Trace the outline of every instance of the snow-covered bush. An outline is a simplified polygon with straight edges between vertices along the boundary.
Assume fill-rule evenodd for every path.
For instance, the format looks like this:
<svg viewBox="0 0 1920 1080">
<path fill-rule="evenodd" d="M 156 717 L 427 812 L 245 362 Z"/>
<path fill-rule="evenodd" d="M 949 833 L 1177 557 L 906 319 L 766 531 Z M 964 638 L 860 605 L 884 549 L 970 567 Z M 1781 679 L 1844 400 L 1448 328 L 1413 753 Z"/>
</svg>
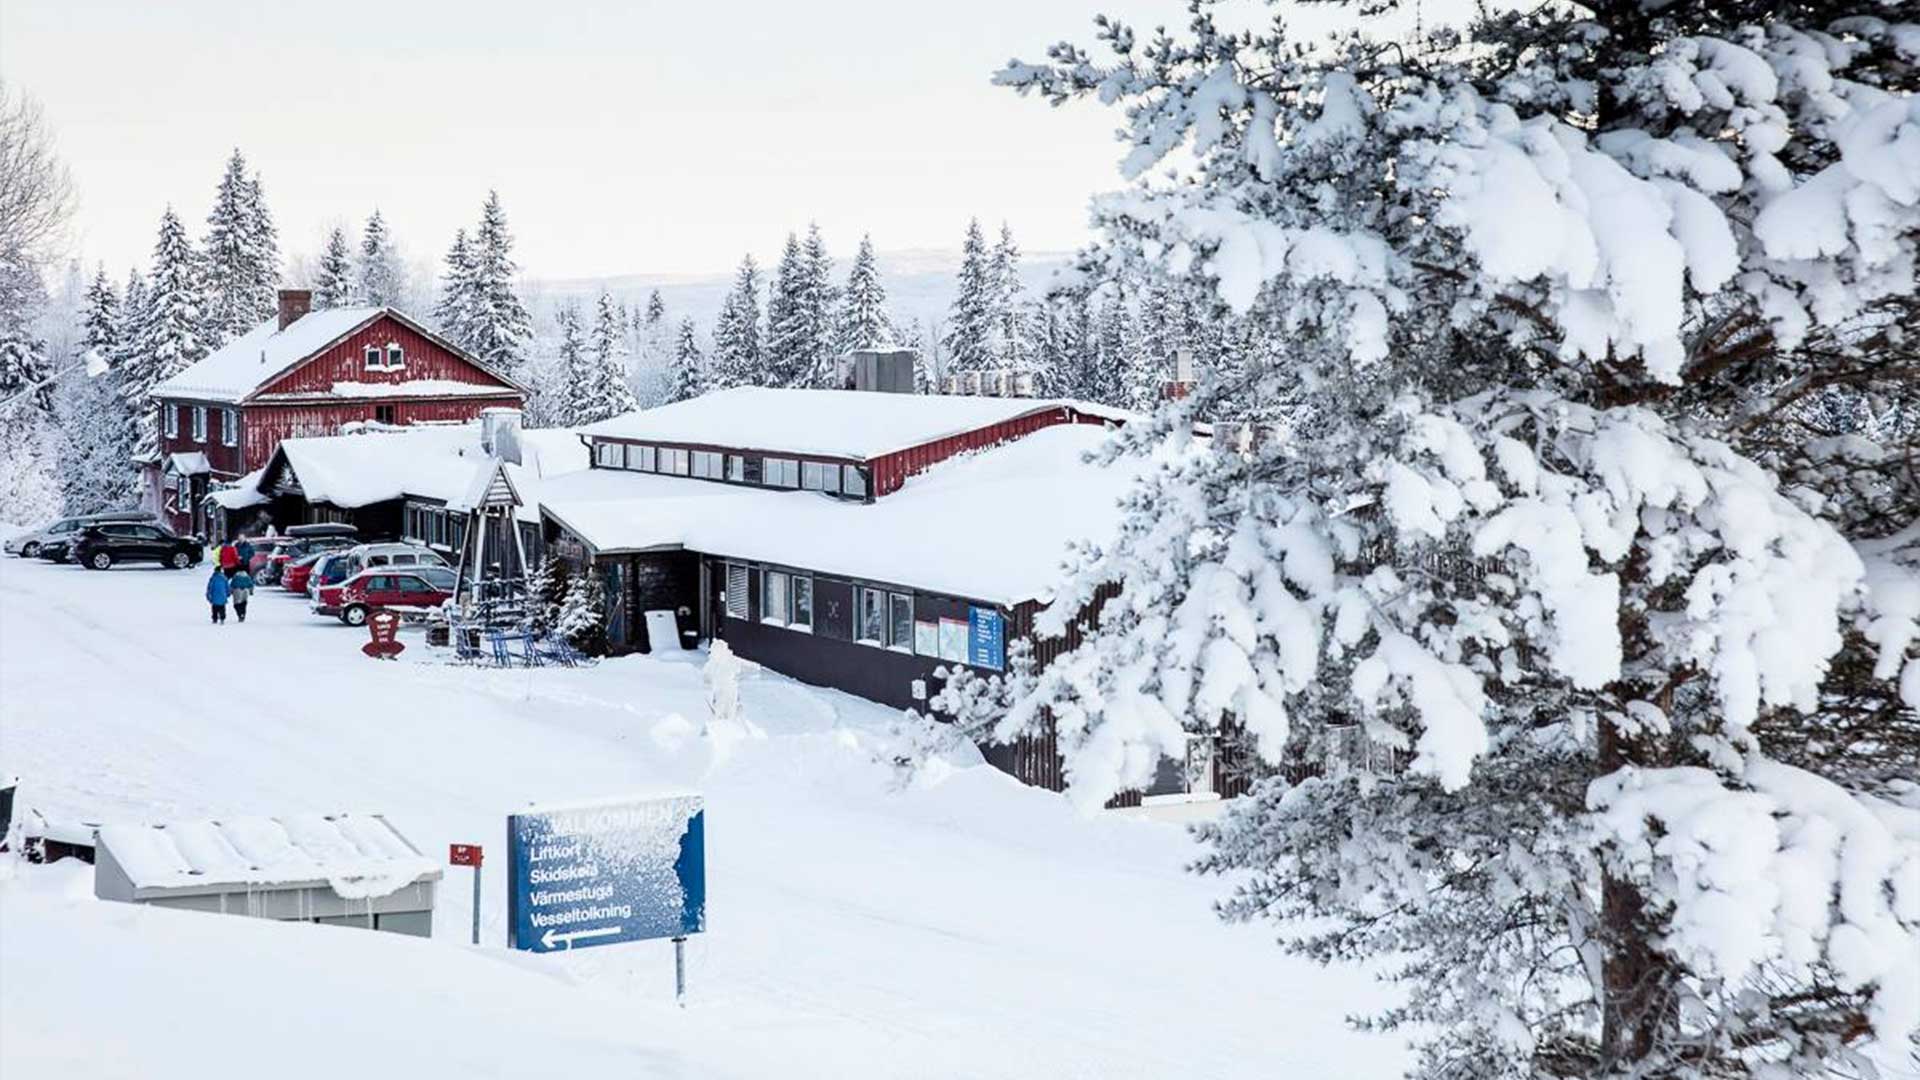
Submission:
<svg viewBox="0 0 1920 1080">
<path fill-rule="evenodd" d="M 1920 424 L 1915 265 L 1920 253 L 1920 27 L 1833 5 L 1769 6 L 1678 1 L 1501 12 L 1409 44 L 1353 36 L 1305 49 L 1270 19 L 1222 26 L 1262 5 L 1192 4 L 1188 31 L 1141 40 L 1124 24 L 1099 21 L 1108 60 L 1063 43 L 1045 64 L 1011 63 L 998 81 L 1058 101 L 1088 95 L 1125 109 L 1128 189 L 1095 202 L 1104 238 L 1080 260 L 1099 279 L 1202 283 L 1239 314 L 1251 333 L 1190 399 L 1119 435 L 1110 453 L 1148 453 L 1190 439 L 1194 420 L 1231 414 L 1263 425 L 1252 448 L 1163 456 L 1128 499 L 1121 533 L 1081 556 L 1039 629 L 1056 635 L 1103 597 L 1084 644 L 1016 686 L 995 736 L 1054 725 L 1074 795 L 1090 807 L 1147 780 L 1191 735 L 1230 732 L 1272 773 L 1214 827 L 1200 868 L 1238 881 L 1225 915 L 1275 920 L 1287 948 L 1328 961 L 1388 957 L 1407 1002 L 1362 1022 L 1417 1031 L 1423 1076 L 1824 1075 L 1911 1053 L 1920 1008 L 1920 806 L 1908 781 L 1920 766 Z M 1404 769 L 1283 781 L 1335 730 L 1357 724 Z M 1156 177 L 1183 146 L 1194 166 Z"/>
<path fill-rule="evenodd" d="M 607 653 L 606 627 L 601 585 L 593 573 L 567 574 L 563 598 L 554 617 L 553 630 L 567 640 L 573 647 L 590 656 L 601 656 Z"/>
</svg>

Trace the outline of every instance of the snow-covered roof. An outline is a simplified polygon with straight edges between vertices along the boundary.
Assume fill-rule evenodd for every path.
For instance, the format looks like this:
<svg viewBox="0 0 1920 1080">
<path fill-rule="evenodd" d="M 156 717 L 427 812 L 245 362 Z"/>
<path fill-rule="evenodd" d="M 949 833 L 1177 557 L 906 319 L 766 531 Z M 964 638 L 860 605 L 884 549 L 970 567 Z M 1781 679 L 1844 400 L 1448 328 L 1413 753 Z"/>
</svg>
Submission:
<svg viewBox="0 0 1920 1080">
<path fill-rule="evenodd" d="M 1051 409 L 1071 409 L 1085 414 L 1123 420 L 1127 413 L 1090 403 L 1059 399 L 907 394 L 860 391 L 736 387 L 680 402 L 626 414 L 582 428 L 583 434 L 621 439 L 701 444 L 865 460 Z"/>
<path fill-rule="evenodd" d="M 1119 500 L 1143 466 L 1136 458 L 1101 467 L 1081 460 L 1107 437 L 1103 430 L 1089 425 L 1057 425 L 999 446 L 941 463 L 913 478 L 897 493 L 871 503 L 838 500 L 815 492 L 777 490 L 598 468 L 545 482 L 543 510 L 602 553 L 679 548 L 909 586 L 951 595 L 1005 604 L 1047 598 L 1059 580 L 1070 542 L 1106 539 L 1120 520 Z"/>
<path fill-rule="evenodd" d="M 259 484 L 265 472 L 264 466 L 236 479 L 231 486 L 214 490 L 208 493 L 207 498 L 224 509 L 231 511 L 262 504 L 270 501 L 268 496 L 259 490 Z"/>
<path fill-rule="evenodd" d="M 203 452 L 191 451 L 189 452 L 174 452 L 166 455 L 167 471 L 177 475 L 186 476 L 206 475 L 212 471 L 208 456 Z"/>
<path fill-rule="evenodd" d="M 152 397 L 179 397 L 236 402 L 304 360 L 388 310 L 377 306 L 315 310 L 294 321 L 284 330 L 279 328 L 277 317 L 267 319 L 184 370 L 153 386 Z"/>
<path fill-rule="evenodd" d="M 370 425 L 355 433 L 282 439 L 279 449 L 307 501 L 351 509 L 408 495 L 439 500 L 463 510 L 470 492 L 491 479 L 491 459 L 481 443 L 481 424 L 477 423 L 389 428 Z M 520 430 L 521 463 L 506 465 L 511 484 L 523 500 L 521 517 L 537 521 L 537 494 L 544 479 L 587 468 L 588 451 L 572 431 L 560 429 Z"/>
<path fill-rule="evenodd" d="M 245 817 L 151 825 L 108 825 L 99 829 L 99 843 L 138 890 L 222 891 L 225 886 L 310 886 L 325 882 L 345 897 L 383 896 L 409 883 L 439 878 L 439 864 L 423 855 L 378 814 L 295 814 L 276 818 Z"/>
<path fill-rule="evenodd" d="M 309 400 L 317 398 L 366 399 L 395 399 L 426 398 L 486 394 L 510 395 L 516 392 L 512 388 L 496 383 L 484 383 L 445 379 L 414 379 L 395 383 L 374 383 L 343 381 L 333 383 L 330 390 L 322 392 L 304 391 L 281 394 L 263 394 L 253 399 L 260 402 L 276 402 L 286 400 Z"/>
</svg>

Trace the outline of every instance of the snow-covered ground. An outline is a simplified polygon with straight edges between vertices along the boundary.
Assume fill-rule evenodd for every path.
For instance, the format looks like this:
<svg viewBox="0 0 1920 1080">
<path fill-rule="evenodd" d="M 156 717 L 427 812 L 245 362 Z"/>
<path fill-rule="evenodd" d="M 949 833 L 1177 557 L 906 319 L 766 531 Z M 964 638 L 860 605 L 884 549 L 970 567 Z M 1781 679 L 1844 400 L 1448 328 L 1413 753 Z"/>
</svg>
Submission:
<svg viewBox="0 0 1920 1080">
<path fill-rule="evenodd" d="M 120 1076 L 555 1075 L 727 1076 L 1346 1077 L 1397 1075 L 1406 1058 L 1399 1041 L 1347 1032 L 1341 1016 L 1376 1002 L 1379 991 L 1359 972 L 1320 969 L 1280 956 L 1258 928 L 1221 926 L 1208 909 L 1224 886 L 1181 871 L 1196 849 L 1177 827 L 1111 815 L 1090 819 L 979 764 L 905 791 L 873 756 L 891 715 L 879 706 L 763 673 L 743 687 L 747 715 L 768 732 L 715 763 L 705 747 L 655 737 L 673 713 L 698 723 L 704 708 L 697 656 L 620 658 L 585 670 L 474 670 L 439 664 L 413 633 L 398 664 L 362 657 L 364 634 L 309 615 L 303 602 L 275 589 L 257 596 L 249 623 L 210 626 L 200 596 L 205 575 L 128 567 L 102 573 L 8 558 L 0 563 L 0 770 L 22 775 L 21 803 L 121 822 L 342 810 L 382 812 L 429 854 L 456 840 L 490 845 L 482 950 L 467 947 L 469 878 L 449 868 L 430 942 L 368 932 L 135 908 L 97 901 L 75 866 L 0 868 L 0 1075 L 10 1080 Z M 689 944 L 689 1008 L 672 1008 L 671 947 L 662 941 L 538 957 L 505 951 L 504 816 L 525 804 L 694 787 L 708 797 L 709 933 Z"/>
</svg>

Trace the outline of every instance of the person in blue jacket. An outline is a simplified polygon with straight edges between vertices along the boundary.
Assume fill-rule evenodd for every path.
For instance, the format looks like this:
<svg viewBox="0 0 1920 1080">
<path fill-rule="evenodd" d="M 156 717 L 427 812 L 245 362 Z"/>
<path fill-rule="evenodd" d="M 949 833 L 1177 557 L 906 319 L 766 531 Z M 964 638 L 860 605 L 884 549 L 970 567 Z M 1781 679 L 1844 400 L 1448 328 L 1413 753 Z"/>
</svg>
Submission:
<svg viewBox="0 0 1920 1080">
<path fill-rule="evenodd" d="M 229 581 L 221 569 L 216 565 L 208 580 L 206 588 L 206 597 L 211 609 L 211 621 L 215 624 L 225 623 L 226 609 L 230 594 Z"/>
</svg>

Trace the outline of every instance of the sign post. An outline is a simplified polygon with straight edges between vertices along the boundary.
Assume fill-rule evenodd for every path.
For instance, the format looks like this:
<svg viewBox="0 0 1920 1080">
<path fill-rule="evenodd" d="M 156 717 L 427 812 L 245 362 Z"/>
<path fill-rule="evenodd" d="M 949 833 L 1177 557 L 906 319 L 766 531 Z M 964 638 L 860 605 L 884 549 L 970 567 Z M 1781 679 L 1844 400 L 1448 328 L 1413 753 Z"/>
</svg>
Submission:
<svg viewBox="0 0 1920 1080">
<path fill-rule="evenodd" d="M 362 646 L 362 652 L 369 656 L 380 659 L 394 659 L 406 647 L 396 639 L 401 620 L 399 616 L 390 610 L 378 609 L 369 614 L 367 622 L 371 640 Z"/>
<path fill-rule="evenodd" d="M 704 802 L 698 795 L 621 800 L 559 808 L 537 809 L 509 816 L 509 945 L 516 949 L 545 952 L 663 938 L 675 943 L 676 997 L 684 1003 L 684 942 L 689 935 L 705 931 Z"/>
<path fill-rule="evenodd" d="M 450 844 L 449 861 L 451 865 L 473 867 L 473 892 L 471 941 L 476 947 L 480 942 L 481 904 L 482 892 L 481 875 L 484 853 L 481 845 L 459 844 Z"/>
</svg>

